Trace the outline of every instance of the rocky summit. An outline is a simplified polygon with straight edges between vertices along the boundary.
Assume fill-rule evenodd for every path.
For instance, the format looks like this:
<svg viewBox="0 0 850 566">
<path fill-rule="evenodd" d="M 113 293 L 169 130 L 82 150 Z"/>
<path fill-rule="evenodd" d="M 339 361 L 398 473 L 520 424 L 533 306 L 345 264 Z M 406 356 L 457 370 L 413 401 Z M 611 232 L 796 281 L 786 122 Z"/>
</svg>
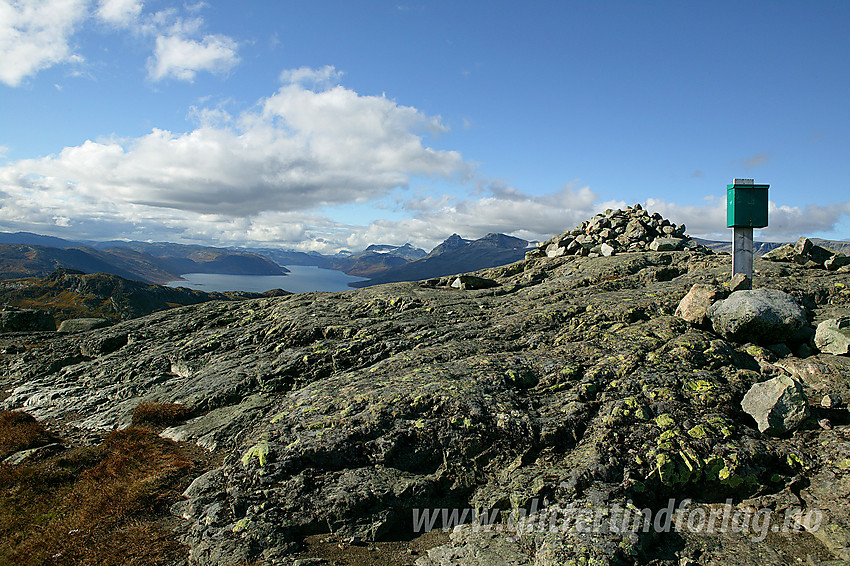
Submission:
<svg viewBox="0 0 850 566">
<path fill-rule="evenodd" d="M 756 259 L 753 288 L 773 290 L 761 312 L 780 321 L 774 302 L 793 312 L 787 329 L 751 337 L 744 331 L 715 331 L 710 316 L 739 293 L 727 288 L 731 259 L 692 243 L 683 228 L 636 207 L 601 215 L 553 239 L 515 264 L 422 283 L 394 283 L 343 293 L 312 293 L 234 302 L 211 302 L 178 308 L 83 333 L 13 335 L 3 357 L 3 410 L 24 410 L 70 444 L 96 445 L 107 432 L 130 426 L 139 406 L 183 407 L 182 416 L 159 433 L 162 439 L 208 451 L 212 465 L 192 476 L 181 496 L 169 500 L 184 563 L 199 565 L 350 563 L 314 553 L 305 540 L 318 536 L 344 549 L 410 539 L 428 529 L 455 528 L 434 547 L 381 563 L 380 546 L 365 563 L 436 565 L 687 564 L 847 564 L 850 554 L 850 414 L 842 401 L 850 398 L 850 357 L 818 352 L 814 329 L 822 322 L 850 315 L 850 273 Z M 698 299 L 680 303 L 696 284 Z M 472 509 L 495 521 L 473 521 Z M 15 466 L 26 466 L 27 454 L 17 455 Z"/>
</svg>

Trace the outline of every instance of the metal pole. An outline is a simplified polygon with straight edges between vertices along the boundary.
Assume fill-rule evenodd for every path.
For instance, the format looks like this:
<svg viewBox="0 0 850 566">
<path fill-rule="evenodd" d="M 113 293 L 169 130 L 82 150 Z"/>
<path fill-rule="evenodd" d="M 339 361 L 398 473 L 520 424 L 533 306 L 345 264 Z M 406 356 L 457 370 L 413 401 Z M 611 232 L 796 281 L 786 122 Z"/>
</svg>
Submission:
<svg viewBox="0 0 850 566">
<path fill-rule="evenodd" d="M 751 282 L 753 277 L 753 227 L 733 227 L 733 239 L 732 246 L 733 250 L 732 259 L 732 276 L 742 272 Z"/>
</svg>

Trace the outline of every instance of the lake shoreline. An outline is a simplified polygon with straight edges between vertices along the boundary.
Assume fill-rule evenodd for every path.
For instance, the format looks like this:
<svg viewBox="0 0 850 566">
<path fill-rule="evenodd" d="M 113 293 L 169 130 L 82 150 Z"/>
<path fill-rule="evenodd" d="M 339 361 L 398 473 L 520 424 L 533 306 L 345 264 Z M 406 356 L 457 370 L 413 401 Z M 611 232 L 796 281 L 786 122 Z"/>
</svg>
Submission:
<svg viewBox="0 0 850 566">
<path fill-rule="evenodd" d="M 293 293 L 316 292 L 340 292 L 356 290 L 348 284 L 367 280 L 367 278 L 351 276 L 340 271 L 311 266 L 284 266 L 289 272 L 282 275 L 247 275 L 196 273 L 179 274 L 182 279 L 164 283 L 168 287 L 183 287 L 210 292 L 244 291 L 260 293 L 275 289 L 282 289 Z"/>
</svg>

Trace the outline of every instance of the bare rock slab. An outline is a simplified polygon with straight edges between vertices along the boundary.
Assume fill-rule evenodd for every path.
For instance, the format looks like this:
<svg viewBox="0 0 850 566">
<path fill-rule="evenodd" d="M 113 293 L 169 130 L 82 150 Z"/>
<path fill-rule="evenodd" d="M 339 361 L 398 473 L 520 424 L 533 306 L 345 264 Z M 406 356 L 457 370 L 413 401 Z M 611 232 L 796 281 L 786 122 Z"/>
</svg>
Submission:
<svg viewBox="0 0 850 566">
<path fill-rule="evenodd" d="M 108 320 L 100 318 L 79 318 L 75 319 L 63 320 L 58 329 L 58 332 L 66 332 L 70 333 L 75 332 L 82 332 L 105 327 L 111 325 Z"/>
<path fill-rule="evenodd" d="M 789 432 L 801 424 L 809 415 L 808 401 L 801 383 L 788 376 L 782 375 L 766 381 L 754 384 L 744 397 L 741 403 L 742 409 L 753 417 L 757 424 L 760 432 L 779 435 Z"/>
<path fill-rule="evenodd" d="M 774 344 L 790 340 L 807 322 L 805 312 L 795 299 L 786 293 L 775 289 L 757 289 L 733 292 L 727 299 L 713 304 L 709 309 L 707 314 L 715 332 L 730 340 L 741 342 L 749 341 L 764 344 Z"/>
</svg>

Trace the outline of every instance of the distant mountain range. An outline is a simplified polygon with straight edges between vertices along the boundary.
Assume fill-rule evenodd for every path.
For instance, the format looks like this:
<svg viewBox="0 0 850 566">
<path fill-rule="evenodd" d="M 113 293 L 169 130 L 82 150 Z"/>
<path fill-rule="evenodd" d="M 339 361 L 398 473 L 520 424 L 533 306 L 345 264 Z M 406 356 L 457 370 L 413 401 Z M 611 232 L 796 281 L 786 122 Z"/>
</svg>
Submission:
<svg viewBox="0 0 850 566">
<path fill-rule="evenodd" d="M 473 271 L 512 263 L 524 258 L 529 244 L 526 240 L 497 233 L 492 233 L 477 240 L 467 240 L 454 233 L 425 256 L 385 270 L 366 281 L 351 284 L 355 287 L 362 287 L 391 282 L 419 280 Z"/>
<path fill-rule="evenodd" d="M 528 241 L 503 234 L 493 233 L 476 240 L 465 239 L 457 234 L 452 235 L 428 253 L 407 243 L 401 246 L 374 244 L 357 253 L 345 251 L 333 255 L 266 248 L 249 248 L 229 249 L 161 242 L 115 241 L 99 242 L 70 240 L 24 232 L 0 234 L 0 279 L 45 276 L 60 268 L 72 268 L 88 273 L 110 273 L 124 278 L 154 283 L 163 283 L 180 279 L 180 275 L 188 273 L 209 273 L 251 275 L 282 275 L 288 272 L 285 266 L 314 266 L 342 271 L 350 275 L 369 278 L 351 286 L 362 287 L 391 282 L 419 280 L 473 271 L 508 264 L 523 259 L 529 245 Z M 850 255 L 850 242 L 811 239 L 814 243 Z M 730 242 L 696 239 L 701 244 L 719 251 L 731 251 Z M 783 244 L 771 242 L 754 242 L 755 256 L 760 256 Z"/>
<path fill-rule="evenodd" d="M 14 233 L 0 233 L 0 279 L 31 277 L 43 277 L 60 268 L 70 268 L 89 273 L 110 273 L 124 278 L 154 283 L 163 283 L 182 279 L 179 275 L 187 273 L 222 273 L 248 275 L 285 275 L 288 271 L 273 261 L 256 253 L 201 246 L 165 243 L 125 242 L 120 241 L 104 242 L 76 242 L 24 232 Z"/>
</svg>

